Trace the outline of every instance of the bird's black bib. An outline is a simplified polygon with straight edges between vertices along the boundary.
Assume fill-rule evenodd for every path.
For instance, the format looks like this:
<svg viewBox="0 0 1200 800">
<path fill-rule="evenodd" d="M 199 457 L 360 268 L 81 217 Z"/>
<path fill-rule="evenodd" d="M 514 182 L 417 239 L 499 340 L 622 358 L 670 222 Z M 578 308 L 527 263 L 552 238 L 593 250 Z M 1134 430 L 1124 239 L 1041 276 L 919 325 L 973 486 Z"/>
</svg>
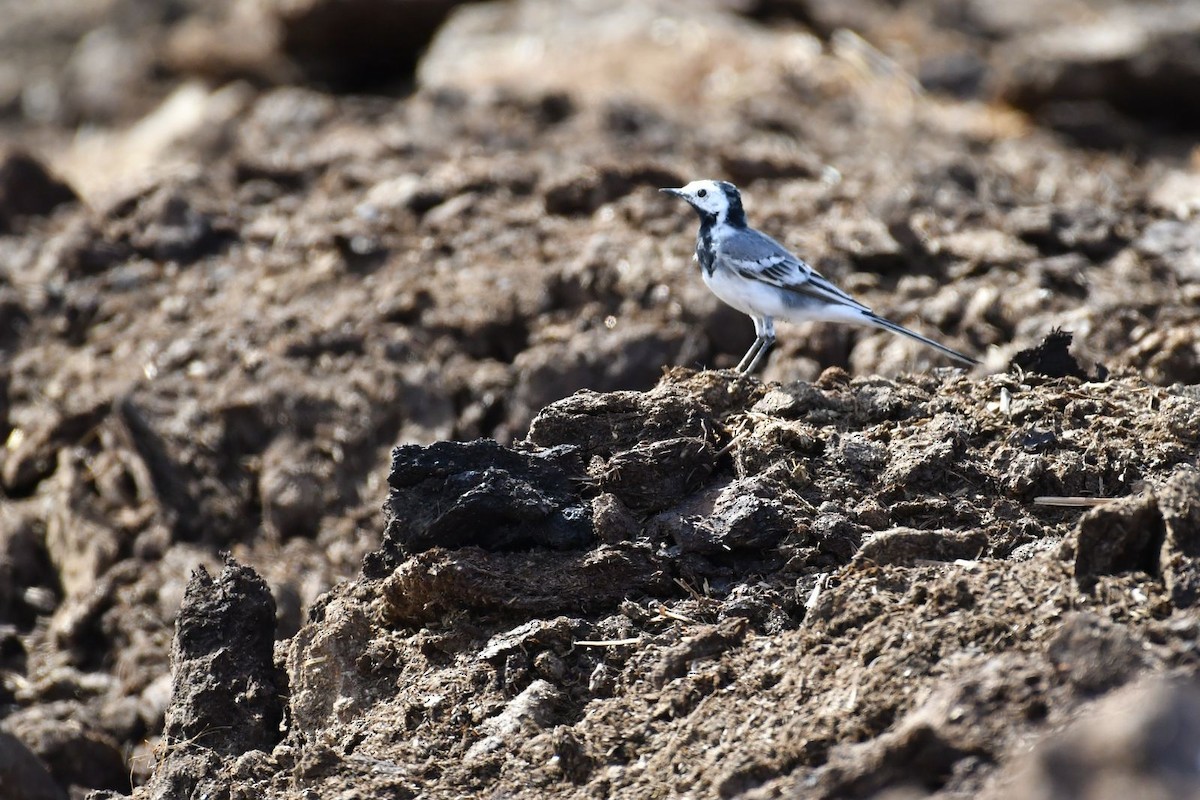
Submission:
<svg viewBox="0 0 1200 800">
<path fill-rule="evenodd" d="M 715 268 L 716 253 L 712 235 L 712 224 L 705 220 L 701 226 L 697 240 L 696 257 L 706 275 L 712 276 Z"/>
</svg>

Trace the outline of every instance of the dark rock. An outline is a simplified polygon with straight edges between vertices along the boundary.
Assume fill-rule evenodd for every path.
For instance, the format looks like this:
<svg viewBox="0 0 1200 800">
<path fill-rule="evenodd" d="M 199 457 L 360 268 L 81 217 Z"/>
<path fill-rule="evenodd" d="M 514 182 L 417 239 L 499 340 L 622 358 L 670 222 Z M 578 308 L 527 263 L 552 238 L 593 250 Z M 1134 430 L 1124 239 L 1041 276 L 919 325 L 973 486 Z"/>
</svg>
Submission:
<svg viewBox="0 0 1200 800">
<path fill-rule="evenodd" d="M 1010 361 L 1009 370 L 1018 369 L 1052 378 L 1073 377 L 1087 381 L 1102 381 L 1107 377 L 1108 371 L 1103 365 L 1097 365 L 1095 375 L 1089 375 L 1068 351 L 1073 338 L 1072 332 L 1055 329 L 1044 338 L 1042 342 L 1035 347 L 1020 351 Z"/>
<path fill-rule="evenodd" d="M 282 712 L 273 665 L 275 605 L 268 586 L 253 570 L 229 559 L 215 582 L 202 567 L 193 574 L 178 615 L 172 657 L 176 686 L 168 714 L 164 736 L 193 742 L 220 739 L 209 746 L 223 754 L 237 755 L 255 749 L 270 749 L 278 739 L 278 723 Z"/>
<path fill-rule="evenodd" d="M 0 732 L 0 787 L 6 800 L 66 800 L 67 794 L 55 781 L 43 763 L 17 738 L 7 733 Z"/>
<path fill-rule="evenodd" d="M 66 184 L 51 175 L 39 161 L 27 153 L 13 150 L 0 155 L 0 235 L 9 232 L 16 221 L 22 218 L 47 215 L 60 205 L 77 200 L 75 192 Z"/>
<path fill-rule="evenodd" d="M 494 550 L 546 547 L 564 549 L 583 547 L 592 541 L 591 510 L 578 491 L 583 472 L 576 448 L 560 447 L 532 453 L 508 449 L 489 439 L 465 443 L 439 442 L 429 446 L 406 445 L 394 448 L 389 483 L 391 489 L 385 509 L 388 518 L 382 550 L 386 556 L 399 557 L 434 547 L 453 548 L 475 545 Z"/>
<path fill-rule="evenodd" d="M 273 1 L 267 4 L 268 11 L 281 30 L 281 49 L 309 80 L 329 84 L 344 90 L 360 90 L 388 85 L 411 78 L 419 57 L 450 12 L 465 0 L 304 0 L 300 2 Z"/>
<path fill-rule="evenodd" d="M 25 708 L 3 721 L 6 732 L 16 737 L 47 767 L 57 785 L 76 791 L 90 789 L 108 789 L 130 792 L 129 771 L 119 743 L 108 734 L 74 717 L 78 711 L 78 705 L 67 700 Z"/>
</svg>

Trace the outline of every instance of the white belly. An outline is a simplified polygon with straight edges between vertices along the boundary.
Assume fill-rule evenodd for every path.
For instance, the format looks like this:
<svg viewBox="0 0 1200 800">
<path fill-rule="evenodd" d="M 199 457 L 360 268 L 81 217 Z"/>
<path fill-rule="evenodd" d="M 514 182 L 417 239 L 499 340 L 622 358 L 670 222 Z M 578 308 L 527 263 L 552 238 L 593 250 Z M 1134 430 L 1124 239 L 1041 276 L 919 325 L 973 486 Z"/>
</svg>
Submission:
<svg viewBox="0 0 1200 800">
<path fill-rule="evenodd" d="M 715 295 L 728 305 L 752 317 L 786 321 L 796 323 L 815 321 L 838 322 L 856 324 L 870 324 L 860 309 L 788 291 L 760 282 L 742 278 L 732 271 L 718 268 L 711 276 L 702 270 L 703 281 Z"/>
<path fill-rule="evenodd" d="M 709 289 L 726 304 L 753 317 L 783 317 L 786 309 L 778 290 L 758 282 L 746 280 L 727 270 L 717 269 L 712 275 L 702 271 L 703 280 Z"/>
</svg>

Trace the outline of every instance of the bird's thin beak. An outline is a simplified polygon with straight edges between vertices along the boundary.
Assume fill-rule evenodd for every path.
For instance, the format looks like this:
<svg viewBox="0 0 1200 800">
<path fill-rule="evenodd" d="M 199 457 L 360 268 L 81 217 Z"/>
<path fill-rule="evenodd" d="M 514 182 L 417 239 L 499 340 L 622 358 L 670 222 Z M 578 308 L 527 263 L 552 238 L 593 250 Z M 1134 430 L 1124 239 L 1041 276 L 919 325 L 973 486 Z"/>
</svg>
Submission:
<svg viewBox="0 0 1200 800">
<path fill-rule="evenodd" d="M 685 197 L 683 190 L 680 188 L 662 188 L 658 191 L 665 193 L 673 195 L 679 197 Z"/>
</svg>

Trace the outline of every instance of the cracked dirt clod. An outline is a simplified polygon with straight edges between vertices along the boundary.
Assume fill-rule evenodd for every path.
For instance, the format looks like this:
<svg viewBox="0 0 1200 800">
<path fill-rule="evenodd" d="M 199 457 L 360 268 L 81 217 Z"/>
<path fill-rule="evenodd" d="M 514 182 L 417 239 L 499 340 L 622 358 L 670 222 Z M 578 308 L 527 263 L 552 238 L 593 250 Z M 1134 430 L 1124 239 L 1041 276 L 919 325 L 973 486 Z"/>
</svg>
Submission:
<svg viewBox="0 0 1200 800">
<path fill-rule="evenodd" d="M 616 606 L 624 597 L 650 592 L 661 592 L 670 585 L 660 559 L 644 547 L 599 547 L 590 551 L 563 553 L 493 553 L 474 548 L 447 551 L 432 549 L 409 558 L 383 583 L 384 615 L 405 624 L 421 624 L 451 612 L 500 610 L 539 615 L 587 611 L 591 613 Z"/>
<path fill-rule="evenodd" d="M 148 787 L 152 797 L 184 797 L 216 784 L 213 769 L 225 758 L 237 757 L 251 750 L 270 750 L 278 740 L 285 687 L 273 664 L 275 605 L 266 583 L 251 569 L 229 560 L 215 581 L 203 567 L 198 567 L 189 583 L 177 621 L 172 656 L 174 671 L 172 701 L 167 711 L 164 732 L 167 754 Z"/>
<path fill-rule="evenodd" d="M 1154 493 L 1166 528 L 1162 550 L 1158 558 L 1158 564 L 1174 605 L 1181 608 L 1200 606 L 1200 471 L 1181 471 Z"/>
<path fill-rule="evenodd" d="M 1075 572 L 1077 580 L 1085 583 L 1100 575 L 1139 570 L 1156 576 L 1159 571 L 1158 562 L 1164 535 L 1162 516 L 1154 497 L 1145 495 L 1120 501 L 1091 510 L 1080 520 L 1076 540 Z"/>
<path fill-rule="evenodd" d="M 559 444 L 573 444 L 579 446 L 587 458 L 596 455 L 608 457 L 644 442 L 648 443 L 665 438 L 663 433 L 703 441 L 719 429 L 716 415 L 691 392 L 670 382 L 662 382 L 658 391 L 650 393 L 630 392 L 603 395 L 586 391 L 576 393 L 543 409 L 532 421 L 528 441 L 543 448 Z"/>
<path fill-rule="evenodd" d="M 660 441 L 644 443 L 616 453 L 607 459 L 595 459 L 589 471 L 598 488 L 616 496 L 634 513 L 645 514 L 671 507 L 704 483 L 716 466 L 717 450 L 708 442 L 702 439 L 687 437 L 678 437 Z"/>
<path fill-rule="evenodd" d="M 1093 509 L 1081 519 L 1071 545 L 1074 549 L 1076 581 L 1088 586 L 1100 575 L 1139 570 L 1163 579 L 1176 605 L 1183 608 L 1197 604 L 1200 584 L 1200 547 L 1197 543 L 1200 536 L 1200 478 L 1195 470 L 1180 470 L 1156 491 Z"/>
<path fill-rule="evenodd" d="M 593 539 L 590 508 L 578 493 L 584 472 L 576 448 L 565 446 L 532 453 L 510 450 L 489 439 L 465 443 L 442 442 L 426 447 L 411 445 L 395 448 L 388 480 L 391 488 L 386 508 L 388 518 L 383 551 L 397 561 L 404 556 L 436 546 L 455 548 L 473 545 L 492 550 L 524 549 L 535 545 L 567 550 L 585 546 Z"/>
<path fill-rule="evenodd" d="M 905 528 L 896 528 L 877 533 L 864 541 L 854 558 L 855 562 L 860 564 L 871 563 L 878 565 L 913 565 L 922 560 L 953 561 L 957 559 L 973 560 L 986 551 L 988 544 L 986 534 L 981 531 L 924 531 Z"/>
</svg>

